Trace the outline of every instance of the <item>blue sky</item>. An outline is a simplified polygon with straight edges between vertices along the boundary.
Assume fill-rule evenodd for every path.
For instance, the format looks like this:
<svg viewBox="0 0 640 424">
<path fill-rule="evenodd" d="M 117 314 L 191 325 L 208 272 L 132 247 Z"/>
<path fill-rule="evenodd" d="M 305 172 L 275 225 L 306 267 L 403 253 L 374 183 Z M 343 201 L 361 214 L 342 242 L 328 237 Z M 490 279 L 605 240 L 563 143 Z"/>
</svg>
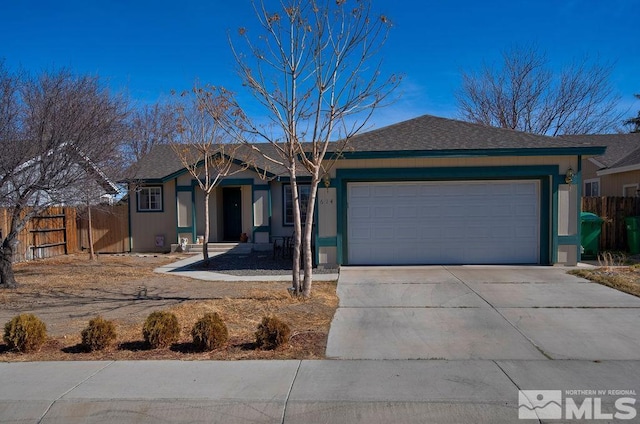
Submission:
<svg viewBox="0 0 640 424">
<path fill-rule="evenodd" d="M 372 125 L 381 126 L 427 113 L 445 117 L 456 117 L 455 91 L 460 87 L 460 72 L 478 69 L 484 63 L 497 63 L 503 50 L 516 44 L 533 44 L 546 53 L 552 65 L 559 67 L 588 56 L 593 59 L 614 64 L 612 83 L 622 97 L 621 108 L 634 116 L 640 108 L 632 93 L 640 93 L 640 25 L 637 18 L 640 0 L 582 0 L 436 1 L 374 0 L 374 7 L 392 19 L 394 27 L 382 54 L 386 70 L 404 75 L 399 101 L 375 114 Z M 18 0 L 2 2 L 0 6 L 0 56 L 10 68 L 22 67 L 32 72 L 65 66 L 78 73 L 97 73 L 116 89 L 126 90 L 132 99 L 142 103 L 155 101 L 175 90 L 188 89 L 197 77 L 201 82 L 224 86 L 238 92 L 243 91 L 233 70 L 233 62 L 227 41 L 227 32 L 245 26 L 250 28 L 254 20 L 249 0 L 219 1 L 135 1 Z"/>
</svg>

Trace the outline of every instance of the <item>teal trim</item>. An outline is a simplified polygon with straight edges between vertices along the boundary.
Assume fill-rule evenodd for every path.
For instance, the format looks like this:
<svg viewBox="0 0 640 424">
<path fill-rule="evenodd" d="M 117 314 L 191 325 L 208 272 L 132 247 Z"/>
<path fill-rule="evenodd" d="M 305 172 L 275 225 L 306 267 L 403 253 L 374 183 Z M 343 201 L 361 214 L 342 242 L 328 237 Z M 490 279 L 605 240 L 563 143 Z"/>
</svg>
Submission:
<svg viewBox="0 0 640 424">
<path fill-rule="evenodd" d="M 195 180 L 191 180 L 191 186 L 186 186 L 178 185 L 178 180 L 176 177 L 175 182 L 175 191 L 176 213 L 176 222 L 175 222 L 177 234 L 187 232 L 191 233 L 192 237 L 192 242 L 195 242 L 196 238 L 196 218 L 195 195 L 195 188 L 198 186 L 198 182 Z M 192 225 L 185 227 L 180 227 L 178 221 L 178 192 L 191 192 L 191 217 Z"/>
<path fill-rule="evenodd" d="M 383 151 L 365 151 L 343 152 L 342 159 L 379 159 L 402 158 L 412 158 L 419 157 L 423 158 L 462 157 L 481 157 L 512 156 L 516 157 L 537 156 L 561 156 L 592 155 L 596 156 L 604 154 L 606 147 L 596 147 L 591 146 L 587 147 L 514 148 L 480 149 L 453 149 L 431 150 L 405 150 Z M 330 157 L 331 153 L 326 153 L 325 158 Z"/>
<path fill-rule="evenodd" d="M 551 227 L 552 241 L 551 246 L 552 250 L 551 259 L 552 263 L 556 263 L 557 259 L 559 242 L 558 233 L 558 223 L 557 219 L 558 213 L 558 196 L 560 181 L 564 179 L 564 175 L 560 175 L 557 173 L 553 175 L 551 184 L 552 188 L 551 198 L 552 196 L 551 214 L 552 218 L 552 229 Z"/>
<path fill-rule="evenodd" d="M 292 227 L 294 226 L 294 223 L 285 223 L 286 215 L 286 206 L 287 198 L 285 190 L 285 187 L 292 185 L 286 182 L 281 185 L 282 197 L 282 210 L 281 223 L 283 228 Z M 308 182 L 305 182 L 306 179 L 302 179 L 298 178 L 297 181 L 298 189 L 299 191 L 301 186 L 308 186 L 310 190 L 310 184 L 308 184 L 312 181 L 308 178 Z M 317 222 L 317 208 L 314 208 L 314 222 Z M 304 227 L 304 218 L 300 218 L 303 220 L 302 224 Z"/>
<path fill-rule="evenodd" d="M 196 187 L 200 187 L 198 181 L 194 179 L 191 182 L 191 199 L 192 203 L 191 207 L 192 219 L 192 241 L 195 242 L 197 235 L 197 226 L 196 222 L 197 217 L 196 204 Z"/>
<path fill-rule="evenodd" d="M 179 233 L 180 233 L 179 229 L 178 206 L 178 193 L 181 191 L 180 188 L 184 188 L 184 186 L 180 186 L 179 187 L 177 177 L 174 182 L 174 190 L 175 192 L 174 197 L 174 201 L 176 206 L 175 221 L 176 233 L 178 238 L 177 242 L 179 242 Z M 194 224 L 192 221 L 192 225 Z M 188 188 L 191 189 L 191 187 Z"/>
<path fill-rule="evenodd" d="M 129 238 L 128 236 L 129 252 L 133 251 L 132 250 L 133 241 L 132 230 L 132 214 L 133 216 L 131 197 L 132 199 L 132 191 L 130 188 L 129 192 L 129 196 L 127 196 L 128 214 L 128 228 Z"/>
<path fill-rule="evenodd" d="M 559 245 L 579 245 L 580 243 L 580 236 L 578 235 L 569 235 L 565 236 L 558 236 L 558 239 Z"/>
<path fill-rule="evenodd" d="M 312 233 L 312 251 L 313 255 L 312 260 L 312 264 L 315 268 L 319 263 L 319 243 L 318 245 L 319 239 L 319 209 L 317 201 L 318 197 L 317 189 L 316 191 L 316 203 L 314 206 L 314 211 Z M 315 242 L 315 246 L 313 246 L 314 240 Z"/>
<path fill-rule="evenodd" d="M 269 191 L 270 189 L 270 185 L 266 184 L 255 184 L 257 185 L 253 185 L 253 190 L 256 191 Z"/>
<path fill-rule="evenodd" d="M 336 170 L 337 202 L 337 261 L 339 265 L 348 264 L 347 207 L 347 186 L 348 182 L 403 181 L 444 181 L 467 180 L 508 180 L 531 179 L 540 181 L 540 263 L 546 265 L 556 262 L 557 252 L 557 184 L 559 169 L 559 165 L 542 165 L 538 166 L 471 167 L 404 168 L 350 169 L 340 169 Z M 550 196 L 550 186 L 553 186 L 553 196 Z M 551 206 L 553 213 L 549 214 Z M 554 252 L 549 252 L 551 246 Z"/>
<path fill-rule="evenodd" d="M 383 181 L 446 181 L 476 179 L 507 179 L 511 178 L 520 179 L 539 176 L 557 175 L 559 171 L 558 165 L 542 165 L 538 166 L 470 167 L 399 168 L 353 169 L 338 169 L 336 173 L 337 187 L 342 189 L 346 179 L 350 182 Z"/>
<path fill-rule="evenodd" d="M 316 243 L 317 247 L 334 247 L 338 245 L 337 237 L 317 237 L 316 239 Z"/>
<path fill-rule="evenodd" d="M 582 205 L 581 203 L 583 186 L 582 181 L 582 156 L 578 156 L 578 170 L 576 174 L 576 179 L 573 181 L 576 183 L 577 195 L 577 202 L 578 202 L 576 222 L 577 228 L 577 261 L 581 262 L 582 258 L 581 237 L 581 219 Z"/>
<path fill-rule="evenodd" d="M 270 232 L 270 226 L 266 225 L 262 226 L 258 226 L 253 228 L 253 233 L 262 232 Z"/>
<path fill-rule="evenodd" d="M 230 186 L 234 186 L 249 185 L 253 186 L 254 182 L 254 179 L 250 178 L 234 178 L 230 179 L 225 179 L 221 180 L 218 186 L 223 187 Z"/>
<path fill-rule="evenodd" d="M 549 176 L 544 177 L 540 177 L 540 210 L 539 214 L 540 218 L 540 263 L 543 265 L 551 265 L 555 262 L 552 256 L 552 243 L 551 234 L 556 234 L 556 232 L 552 232 L 553 222 L 555 221 L 557 227 L 557 214 L 550 214 L 550 191 L 551 181 Z"/>
<path fill-rule="evenodd" d="M 296 179 L 299 184 L 310 184 L 312 180 L 313 179 L 309 176 L 297 176 Z M 290 183 L 291 179 L 289 176 L 280 176 L 277 181 L 283 183 Z"/>
<path fill-rule="evenodd" d="M 136 213 L 162 213 L 165 211 L 164 208 L 165 199 L 164 190 L 164 185 L 145 185 L 140 187 L 136 191 Z M 148 188 L 160 188 L 161 198 L 161 208 L 158 210 L 141 210 L 139 207 L 139 195 L 141 190 Z"/>
</svg>

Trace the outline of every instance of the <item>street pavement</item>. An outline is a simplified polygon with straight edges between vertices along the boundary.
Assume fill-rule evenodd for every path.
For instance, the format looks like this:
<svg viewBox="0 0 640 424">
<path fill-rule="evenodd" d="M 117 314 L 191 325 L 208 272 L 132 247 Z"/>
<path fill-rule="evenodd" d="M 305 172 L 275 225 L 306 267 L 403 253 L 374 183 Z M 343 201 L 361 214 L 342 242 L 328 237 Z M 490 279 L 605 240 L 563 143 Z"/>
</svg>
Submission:
<svg viewBox="0 0 640 424">
<path fill-rule="evenodd" d="M 340 304 L 330 331 L 327 353 L 331 359 L 314 361 L 129 361 L 0 363 L 0 423 L 8 423 L 348 423 L 514 423 L 531 412 L 536 419 L 521 422 L 592 422 L 640 422 L 638 398 L 640 391 L 640 299 L 567 275 L 565 269 L 545 267 L 438 267 L 342 268 L 338 286 Z"/>
</svg>

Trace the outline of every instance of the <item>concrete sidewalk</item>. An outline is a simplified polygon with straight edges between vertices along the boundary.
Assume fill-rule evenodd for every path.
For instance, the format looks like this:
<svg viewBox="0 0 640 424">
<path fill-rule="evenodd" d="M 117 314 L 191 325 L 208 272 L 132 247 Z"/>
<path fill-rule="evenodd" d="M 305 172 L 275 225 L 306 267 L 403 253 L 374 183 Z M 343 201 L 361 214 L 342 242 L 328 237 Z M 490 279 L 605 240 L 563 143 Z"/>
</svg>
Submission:
<svg viewBox="0 0 640 424">
<path fill-rule="evenodd" d="M 613 390 L 640 393 L 640 361 L 607 361 L 599 363 L 588 361 L 330 361 L 200 361 L 196 362 L 156 361 L 0 363 L 0 423 L 159 423 L 331 423 L 512 423 L 518 421 L 518 390 Z M 602 412 L 613 413 L 616 409 L 614 403 L 620 395 L 602 396 Z M 580 404 L 585 397 L 571 395 Z"/>
</svg>

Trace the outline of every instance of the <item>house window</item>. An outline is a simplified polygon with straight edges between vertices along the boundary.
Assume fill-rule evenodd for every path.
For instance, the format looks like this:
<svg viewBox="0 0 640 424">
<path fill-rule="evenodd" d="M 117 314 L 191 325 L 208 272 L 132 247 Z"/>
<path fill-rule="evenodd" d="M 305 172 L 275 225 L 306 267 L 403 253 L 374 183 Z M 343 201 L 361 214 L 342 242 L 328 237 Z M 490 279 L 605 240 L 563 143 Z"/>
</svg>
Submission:
<svg viewBox="0 0 640 424">
<path fill-rule="evenodd" d="M 600 196 L 600 179 L 592 179 L 590 180 L 585 180 L 584 185 L 584 191 L 583 195 L 586 197 L 596 196 Z"/>
<path fill-rule="evenodd" d="M 638 189 L 639 185 L 637 184 L 625 184 L 627 185 L 623 185 L 623 196 L 626 197 L 636 197 L 638 194 Z"/>
<path fill-rule="evenodd" d="M 137 199 L 138 211 L 145 212 L 155 212 L 162 211 L 162 187 L 143 187 L 138 190 L 137 195 Z"/>
<path fill-rule="evenodd" d="M 290 185 L 284 185 L 283 207 L 284 211 L 284 225 L 294 225 L 293 210 L 293 201 L 291 187 Z M 310 185 L 306 184 L 298 184 L 298 189 L 301 213 L 301 220 L 304 225 L 305 219 L 306 221 L 307 208 L 310 192 Z"/>
</svg>

